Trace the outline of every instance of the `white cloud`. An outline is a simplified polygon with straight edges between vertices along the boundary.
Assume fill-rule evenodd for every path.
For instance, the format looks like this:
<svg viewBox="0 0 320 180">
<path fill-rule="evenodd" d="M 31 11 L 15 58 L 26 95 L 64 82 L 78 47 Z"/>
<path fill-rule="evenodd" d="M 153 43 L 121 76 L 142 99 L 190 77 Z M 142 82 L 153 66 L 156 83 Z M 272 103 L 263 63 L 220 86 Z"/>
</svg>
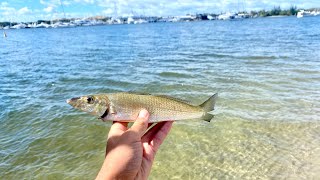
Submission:
<svg viewBox="0 0 320 180">
<path fill-rule="evenodd" d="M 0 8 L 1 12 L 2 10 L 1 14 L 4 16 L 8 16 L 16 12 L 15 8 L 3 6 L 1 7 Z"/>
<path fill-rule="evenodd" d="M 93 4 L 95 1 L 93 0 L 83 0 L 87 3 Z"/>
<path fill-rule="evenodd" d="M 1 6 L 8 6 L 10 4 L 7 2 L 3 2 L 2 1 Z"/>
<path fill-rule="evenodd" d="M 31 10 L 27 7 L 22 7 L 24 8 L 17 9 L 13 7 L 5 6 L 0 6 L 0 20 L 3 21 L 11 21 L 15 22 L 16 21 L 18 22 L 25 18 L 30 16 L 31 14 L 32 16 L 32 10 Z"/>
<path fill-rule="evenodd" d="M 21 15 L 27 14 L 33 12 L 29 9 L 27 8 L 29 7 L 24 7 L 20 9 L 16 12 Z"/>
<path fill-rule="evenodd" d="M 111 9 L 114 14 L 122 15 L 125 14 L 149 15 L 180 15 L 188 13 L 207 12 L 212 12 L 216 11 L 220 8 L 223 3 L 227 3 L 229 0 L 221 1 L 199 0 L 201 1 L 189 0 L 164 0 L 158 1 L 138 0 L 140 1 L 132 0 L 96 0 L 97 5 L 105 9 L 103 12 L 106 13 L 106 12 L 111 13 Z"/>
<path fill-rule="evenodd" d="M 50 6 L 54 7 L 61 6 L 61 3 L 66 6 L 70 5 L 70 3 L 71 5 L 73 0 L 68 0 L 70 1 L 66 0 L 60 0 L 62 1 L 58 0 L 41 0 L 39 1 L 40 3 L 41 4 L 49 7 Z"/>
<path fill-rule="evenodd" d="M 95 3 L 95 0 L 72 0 L 76 3 L 80 3 L 93 4 Z"/>
<path fill-rule="evenodd" d="M 111 15 L 115 12 L 110 8 L 108 8 L 102 11 L 102 12 L 107 15 Z"/>
<path fill-rule="evenodd" d="M 43 11 L 47 13 L 51 13 L 53 11 L 54 7 L 52 6 L 48 6 L 48 7 L 43 9 Z"/>
<path fill-rule="evenodd" d="M 45 5 L 46 5 L 46 1 L 42 0 L 40 0 L 40 4 Z"/>
</svg>

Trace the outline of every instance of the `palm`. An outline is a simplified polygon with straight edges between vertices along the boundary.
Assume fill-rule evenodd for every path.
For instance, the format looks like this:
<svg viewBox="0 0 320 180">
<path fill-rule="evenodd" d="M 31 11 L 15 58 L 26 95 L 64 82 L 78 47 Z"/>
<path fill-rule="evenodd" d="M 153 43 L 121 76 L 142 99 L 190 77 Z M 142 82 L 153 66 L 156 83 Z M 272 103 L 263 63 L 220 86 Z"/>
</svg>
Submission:
<svg viewBox="0 0 320 180">
<path fill-rule="evenodd" d="M 117 175 L 117 178 L 124 179 L 147 179 L 148 175 L 149 175 L 154 158 L 157 151 L 167 135 L 172 125 L 172 122 L 162 122 L 157 124 L 151 128 L 146 132 L 147 128 L 153 124 L 148 125 L 147 121 L 140 121 L 142 122 L 137 122 L 130 128 L 128 128 L 128 123 L 118 122 L 114 122 L 109 132 L 106 153 L 106 159 L 105 161 L 107 169 L 112 169 L 112 173 Z"/>
</svg>

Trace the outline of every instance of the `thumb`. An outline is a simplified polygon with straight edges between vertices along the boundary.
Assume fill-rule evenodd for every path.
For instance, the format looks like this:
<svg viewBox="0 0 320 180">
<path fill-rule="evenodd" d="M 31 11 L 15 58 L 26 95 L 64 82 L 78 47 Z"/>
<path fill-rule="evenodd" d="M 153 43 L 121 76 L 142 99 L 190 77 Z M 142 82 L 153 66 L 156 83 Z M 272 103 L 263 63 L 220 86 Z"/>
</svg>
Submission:
<svg viewBox="0 0 320 180">
<path fill-rule="evenodd" d="M 142 109 L 139 114 L 136 120 L 132 126 L 131 126 L 130 130 L 137 133 L 142 137 L 145 132 L 146 131 L 148 127 L 148 123 L 149 115 L 148 111 L 144 109 Z"/>
</svg>

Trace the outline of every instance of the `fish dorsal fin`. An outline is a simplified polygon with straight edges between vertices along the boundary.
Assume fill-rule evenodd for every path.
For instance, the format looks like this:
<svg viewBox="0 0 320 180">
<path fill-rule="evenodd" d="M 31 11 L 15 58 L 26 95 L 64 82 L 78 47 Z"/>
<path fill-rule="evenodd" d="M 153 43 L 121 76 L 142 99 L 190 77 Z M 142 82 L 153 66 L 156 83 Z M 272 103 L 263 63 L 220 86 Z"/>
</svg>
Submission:
<svg viewBox="0 0 320 180">
<path fill-rule="evenodd" d="M 122 92 L 125 93 L 129 94 L 142 95 L 151 95 L 153 94 L 142 92 L 133 91 L 129 91 L 127 92 Z"/>
<path fill-rule="evenodd" d="M 155 95 L 153 96 L 160 97 L 172 100 L 179 102 L 184 103 L 191 105 L 194 105 L 190 102 L 179 98 L 172 97 L 167 95 Z"/>
</svg>

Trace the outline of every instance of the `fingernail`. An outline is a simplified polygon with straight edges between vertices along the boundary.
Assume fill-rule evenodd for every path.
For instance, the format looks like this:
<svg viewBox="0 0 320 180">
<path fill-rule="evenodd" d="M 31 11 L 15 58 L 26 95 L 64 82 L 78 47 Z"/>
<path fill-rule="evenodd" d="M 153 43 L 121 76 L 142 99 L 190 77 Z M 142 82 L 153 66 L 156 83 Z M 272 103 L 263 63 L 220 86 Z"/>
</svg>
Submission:
<svg viewBox="0 0 320 180">
<path fill-rule="evenodd" d="M 139 118 L 147 118 L 149 114 L 147 110 L 143 109 L 142 109 L 139 114 Z"/>
</svg>

